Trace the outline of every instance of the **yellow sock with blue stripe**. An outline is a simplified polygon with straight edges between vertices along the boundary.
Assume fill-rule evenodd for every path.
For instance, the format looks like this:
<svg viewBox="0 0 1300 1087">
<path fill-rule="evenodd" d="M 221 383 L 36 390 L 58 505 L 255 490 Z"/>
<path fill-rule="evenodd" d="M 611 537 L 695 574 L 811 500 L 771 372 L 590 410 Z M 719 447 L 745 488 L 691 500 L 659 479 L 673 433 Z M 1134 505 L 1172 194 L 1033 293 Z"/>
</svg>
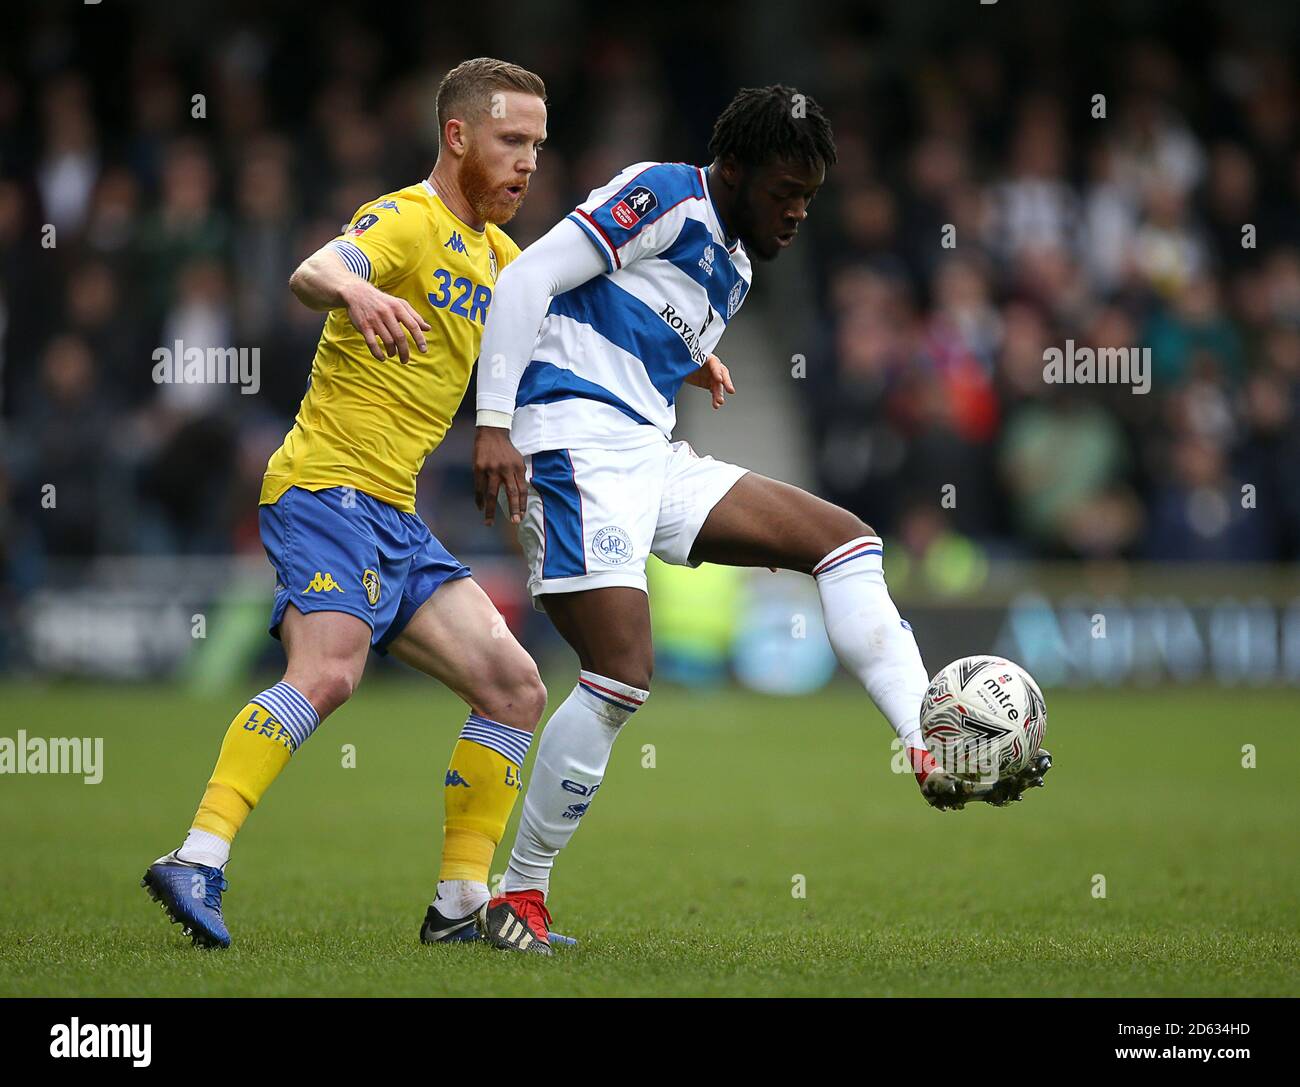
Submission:
<svg viewBox="0 0 1300 1087">
<path fill-rule="evenodd" d="M 533 734 L 471 712 L 453 750 L 444 785 L 445 819 L 440 881 L 461 880 L 487 884 L 493 854 L 500 841 L 522 785 L 521 771 Z"/>
<path fill-rule="evenodd" d="M 282 681 L 253 698 L 233 719 L 226 733 L 216 765 L 186 839 L 178 853 L 179 858 L 220 867 L 228 860 L 230 844 L 253 808 L 287 764 L 293 752 L 307 740 L 321 720 L 309 701 L 291 685 Z"/>
</svg>

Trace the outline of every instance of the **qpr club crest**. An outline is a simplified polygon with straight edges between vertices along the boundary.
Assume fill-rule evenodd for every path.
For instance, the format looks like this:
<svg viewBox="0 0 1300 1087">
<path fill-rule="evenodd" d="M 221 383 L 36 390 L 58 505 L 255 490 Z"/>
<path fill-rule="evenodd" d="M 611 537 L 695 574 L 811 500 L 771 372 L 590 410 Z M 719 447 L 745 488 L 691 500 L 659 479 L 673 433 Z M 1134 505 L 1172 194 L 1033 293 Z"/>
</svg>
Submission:
<svg viewBox="0 0 1300 1087">
<path fill-rule="evenodd" d="M 743 285 L 741 281 L 737 281 L 730 290 L 727 301 L 727 319 L 729 322 L 739 307 L 741 303 L 743 295 Z"/>
<path fill-rule="evenodd" d="M 601 529 L 594 535 L 591 546 L 593 554 L 607 565 L 621 565 L 632 559 L 632 550 L 630 538 L 625 531 L 618 527 L 610 526 Z"/>
</svg>

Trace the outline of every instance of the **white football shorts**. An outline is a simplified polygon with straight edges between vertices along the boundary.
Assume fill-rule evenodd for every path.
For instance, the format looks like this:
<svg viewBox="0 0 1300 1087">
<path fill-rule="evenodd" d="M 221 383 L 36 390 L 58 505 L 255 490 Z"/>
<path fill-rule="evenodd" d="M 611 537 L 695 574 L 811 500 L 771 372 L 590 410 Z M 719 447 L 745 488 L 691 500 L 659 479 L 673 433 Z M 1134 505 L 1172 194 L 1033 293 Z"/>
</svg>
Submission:
<svg viewBox="0 0 1300 1087">
<path fill-rule="evenodd" d="M 541 594 L 573 592 L 608 586 L 647 588 L 645 568 L 650 553 L 671 564 L 690 566 L 689 552 L 709 513 L 749 469 L 696 454 L 687 443 L 664 441 L 627 449 L 584 448 L 540 451 L 524 457 L 530 489 L 518 535 L 529 567 L 528 588 L 535 602 Z"/>
</svg>

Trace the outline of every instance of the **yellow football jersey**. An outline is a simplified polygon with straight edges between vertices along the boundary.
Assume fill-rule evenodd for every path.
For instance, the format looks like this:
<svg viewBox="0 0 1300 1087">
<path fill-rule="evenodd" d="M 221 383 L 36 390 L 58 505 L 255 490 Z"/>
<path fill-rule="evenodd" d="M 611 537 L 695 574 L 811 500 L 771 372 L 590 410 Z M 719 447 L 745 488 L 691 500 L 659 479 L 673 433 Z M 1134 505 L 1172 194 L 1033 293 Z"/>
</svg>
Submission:
<svg viewBox="0 0 1300 1087">
<path fill-rule="evenodd" d="M 292 429 L 269 462 L 259 500 L 271 504 L 293 485 L 312 490 L 348 485 L 406 512 L 414 512 L 416 479 L 426 456 L 440 444 L 465 393 L 476 358 L 497 275 L 520 251 L 497 225 L 474 231 L 450 212 L 427 180 L 365 204 L 332 246 L 348 267 L 388 294 L 404 299 L 433 327 L 425 335 L 429 350 L 422 355 L 409 339 L 410 363 L 375 359 L 343 307 L 329 312 L 312 366 L 309 385 Z"/>
</svg>

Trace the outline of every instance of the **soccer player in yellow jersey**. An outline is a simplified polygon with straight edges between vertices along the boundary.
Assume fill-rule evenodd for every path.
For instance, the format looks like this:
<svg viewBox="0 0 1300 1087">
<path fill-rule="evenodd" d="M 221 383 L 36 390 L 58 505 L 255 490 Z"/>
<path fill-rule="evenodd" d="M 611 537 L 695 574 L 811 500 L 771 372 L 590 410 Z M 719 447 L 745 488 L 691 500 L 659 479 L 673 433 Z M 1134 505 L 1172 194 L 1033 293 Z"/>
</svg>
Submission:
<svg viewBox="0 0 1300 1087">
<path fill-rule="evenodd" d="M 142 884 L 198 946 L 225 947 L 231 942 L 221 909 L 231 842 L 268 787 L 324 718 L 348 700 L 360 681 L 369 648 L 392 655 L 442 681 L 471 708 L 452 754 L 445 782 L 445 833 L 438 889 L 420 932 L 426 942 L 476 938 L 475 917 L 488 900 L 488 867 L 521 787 L 520 770 L 546 699 L 537 669 L 465 566 L 447 552 L 415 513 L 415 481 L 425 457 L 439 445 L 467 388 L 498 274 L 520 251 L 500 227 L 514 215 L 526 193 L 546 131 L 545 87 L 539 77 L 514 65 L 480 57 L 448 72 L 438 89 L 439 154 L 429 178 L 363 205 L 341 235 L 304 261 L 289 280 L 295 296 L 312 309 L 328 311 L 305 396 L 291 432 L 269 462 L 260 499 L 261 536 L 277 576 L 270 630 L 283 641 L 288 661 L 283 679 L 238 710 L 226 733 L 214 770 L 184 843 L 148 868 Z"/>
</svg>

